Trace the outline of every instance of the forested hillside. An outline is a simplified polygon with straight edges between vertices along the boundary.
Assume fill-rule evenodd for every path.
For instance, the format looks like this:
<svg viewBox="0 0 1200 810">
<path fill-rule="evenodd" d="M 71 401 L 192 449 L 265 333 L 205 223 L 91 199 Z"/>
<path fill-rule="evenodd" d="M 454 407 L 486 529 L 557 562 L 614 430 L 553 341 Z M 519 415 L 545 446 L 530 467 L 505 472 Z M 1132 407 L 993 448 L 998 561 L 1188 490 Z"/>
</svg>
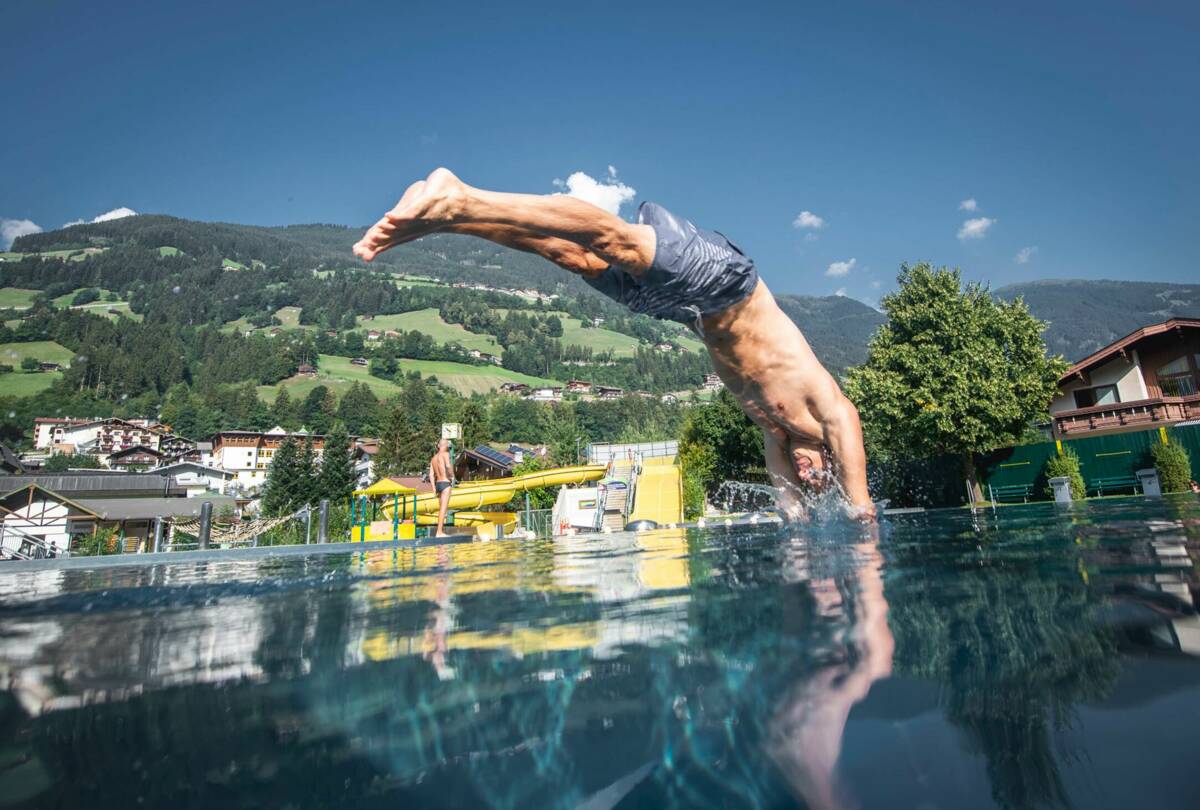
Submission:
<svg viewBox="0 0 1200 810">
<path fill-rule="evenodd" d="M 994 291 L 997 296 L 1008 299 L 1023 297 L 1035 316 L 1049 322 L 1046 338 L 1049 351 L 1061 354 L 1070 361 L 1076 361 L 1142 326 L 1175 317 L 1200 317 L 1200 285 L 1098 280 L 1045 280 L 1003 287 Z"/>
</svg>

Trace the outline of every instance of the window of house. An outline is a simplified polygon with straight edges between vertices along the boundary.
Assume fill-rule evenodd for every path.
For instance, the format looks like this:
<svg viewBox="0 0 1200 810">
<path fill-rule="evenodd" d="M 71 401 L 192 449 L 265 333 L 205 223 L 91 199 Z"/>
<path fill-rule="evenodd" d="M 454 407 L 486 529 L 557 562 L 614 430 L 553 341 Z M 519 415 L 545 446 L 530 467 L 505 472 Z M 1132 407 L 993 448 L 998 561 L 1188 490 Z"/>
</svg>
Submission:
<svg viewBox="0 0 1200 810">
<path fill-rule="evenodd" d="M 1161 367 L 1157 371 L 1159 386 L 1164 396 L 1189 396 L 1197 393 L 1197 386 L 1196 379 L 1191 372 L 1188 362 L 1188 357 L 1185 355 Z"/>
<path fill-rule="evenodd" d="M 1115 385 L 1106 385 L 1076 390 L 1073 394 L 1077 408 L 1083 408 L 1101 405 L 1118 404 L 1120 400 Z"/>
</svg>

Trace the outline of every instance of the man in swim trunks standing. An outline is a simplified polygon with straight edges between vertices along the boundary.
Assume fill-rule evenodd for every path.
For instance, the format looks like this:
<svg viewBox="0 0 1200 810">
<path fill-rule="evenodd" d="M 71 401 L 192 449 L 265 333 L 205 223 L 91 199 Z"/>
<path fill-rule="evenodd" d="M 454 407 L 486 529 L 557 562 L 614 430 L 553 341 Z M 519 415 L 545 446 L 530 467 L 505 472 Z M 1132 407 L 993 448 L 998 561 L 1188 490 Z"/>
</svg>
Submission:
<svg viewBox="0 0 1200 810">
<path fill-rule="evenodd" d="M 444 530 L 444 525 L 452 490 L 453 470 L 449 453 L 449 441 L 443 438 L 439 440 L 436 451 L 430 462 L 429 473 L 429 481 L 434 484 L 439 501 L 439 506 L 436 537 L 446 537 Z"/>
<path fill-rule="evenodd" d="M 821 489 L 836 479 L 854 517 L 872 519 L 876 513 L 867 488 L 865 455 L 858 412 L 817 359 L 795 324 L 781 311 L 747 255 L 720 233 L 701 229 L 652 203 L 643 203 L 635 225 L 577 198 L 492 192 L 468 186 L 444 168 L 411 185 L 396 206 L 366 232 L 353 251 L 367 262 L 391 247 L 437 232 L 468 234 L 545 257 L 633 311 L 687 324 L 704 340 L 718 375 L 764 435 L 766 467 L 780 495 L 780 506 L 789 517 L 802 517 L 804 491 Z"/>
</svg>

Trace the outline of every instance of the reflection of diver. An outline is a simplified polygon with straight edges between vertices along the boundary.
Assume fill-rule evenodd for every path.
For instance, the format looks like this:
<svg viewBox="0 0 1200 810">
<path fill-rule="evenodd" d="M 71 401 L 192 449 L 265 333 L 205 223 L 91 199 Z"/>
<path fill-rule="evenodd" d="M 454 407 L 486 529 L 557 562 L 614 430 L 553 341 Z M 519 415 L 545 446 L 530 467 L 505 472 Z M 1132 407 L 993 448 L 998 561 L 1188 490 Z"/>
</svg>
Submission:
<svg viewBox="0 0 1200 810">
<path fill-rule="evenodd" d="M 894 640 L 887 622 L 888 606 L 883 590 L 880 554 L 877 545 L 877 527 L 871 527 L 871 541 L 852 546 L 858 559 L 851 566 L 857 587 L 852 602 L 852 622 L 844 660 L 821 667 L 792 688 L 770 724 L 767 749 L 791 786 L 811 808 L 836 808 L 845 803 L 834 777 L 849 714 L 853 706 L 864 699 L 875 682 L 892 674 Z M 844 609 L 840 590 L 833 578 L 811 580 L 811 589 L 823 616 L 835 615 Z"/>
<path fill-rule="evenodd" d="M 441 570 L 436 579 L 434 586 L 434 608 L 430 612 L 423 639 L 423 657 L 432 664 L 440 680 L 449 680 L 455 677 L 455 669 L 446 663 L 448 631 L 454 626 L 454 617 L 457 612 L 451 597 L 451 577 L 449 569 L 450 562 L 448 546 L 442 545 L 437 548 L 438 563 Z"/>
</svg>

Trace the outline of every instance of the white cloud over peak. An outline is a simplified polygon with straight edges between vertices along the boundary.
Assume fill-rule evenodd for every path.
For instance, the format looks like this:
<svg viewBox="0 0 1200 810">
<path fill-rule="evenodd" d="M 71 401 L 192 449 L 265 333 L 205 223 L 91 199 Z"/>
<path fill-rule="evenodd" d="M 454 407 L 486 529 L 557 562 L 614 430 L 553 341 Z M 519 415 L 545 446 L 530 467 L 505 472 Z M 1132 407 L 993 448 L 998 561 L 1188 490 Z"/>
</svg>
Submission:
<svg viewBox="0 0 1200 810">
<path fill-rule="evenodd" d="M 581 171 L 573 172 L 566 180 L 556 179 L 552 183 L 562 190 L 557 194 L 565 194 L 588 202 L 617 216 L 622 205 L 633 200 L 636 196 L 636 189 L 618 180 L 616 167 L 609 165 L 607 177 L 601 182 Z"/>
<path fill-rule="evenodd" d="M 0 218 L 0 248 L 6 251 L 10 249 L 12 244 L 18 237 L 31 234 L 39 233 L 43 230 L 40 226 L 28 219 L 16 219 Z"/>
<path fill-rule="evenodd" d="M 957 238 L 962 241 L 975 240 L 984 238 L 991 227 L 995 224 L 996 220 L 992 218 L 984 217 L 969 219 L 964 221 L 957 234 Z"/>
<path fill-rule="evenodd" d="M 855 266 L 857 262 L 856 258 L 852 258 L 846 261 L 840 261 L 831 263 L 824 274 L 831 277 L 842 277 L 848 275 Z"/>
<path fill-rule="evenodd" d="M 82 224 L 92 224 L 115 220 L 131 216 L 136 216 L 137 212 L 127 207 L 119 207 L 99 215 L 91 220 L 78 219 L 63 224 L 64 228 Z"/>
<path fill-rule="evenodd" d="M 792 224 L 795 229 L 812 229 L 817 230 L 825 228 L 827 224 L 823 218 L 807 210 L 803 210 L 795 219 Z"/>
<path fill-rule="evenodd" d="M 1027 246 L 1018 251 L 1014 259 L 1017 264 L 1027 264 L 1038 251 L 1038 246 Z"/>
<path fill-rule="evenodd" d="M 836 290 L 834 294 L 838 297 L 845 297 L 847 294 L 847 290 L 844 286 Z"/>
<path fill-rule="evenodd" d="M 978 204 L 976 199 L 972 197 L 964 200 L 960 202 L 959 209 L 970 212 L 974 212 L 978 210 Z"/>
</svg>

